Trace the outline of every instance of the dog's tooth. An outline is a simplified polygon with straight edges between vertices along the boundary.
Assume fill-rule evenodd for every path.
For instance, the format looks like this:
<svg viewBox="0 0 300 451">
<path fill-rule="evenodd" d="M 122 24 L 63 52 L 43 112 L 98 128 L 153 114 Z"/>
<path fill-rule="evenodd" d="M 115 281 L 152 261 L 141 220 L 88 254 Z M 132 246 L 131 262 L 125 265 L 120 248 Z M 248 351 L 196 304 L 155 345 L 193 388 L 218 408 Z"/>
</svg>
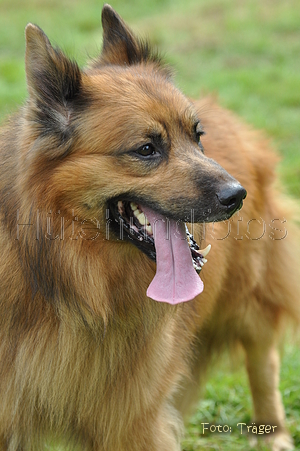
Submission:
<svg viewBox="0 0 300 451">
<path fill-rule="evenodd" d="M 136 227 L 133 223 L 131 226 L 130 224 L 130 228 L 136 232 L 138 235 L 139 231 L 138 227 Z"/>
<path fill-rule="evenodd" d="M 136 203 L 132 202 L 130 204 L 131 209 L 134 211 L 138 209 L 138 207 Z"/>
<path fill-rule="evenodd" d="M 137 209 L 133 211 L 134 216 L 138 218 L 138 217 L 141 213 L 142 212 L 138 209 Z"/>
<path fill-rule="evenodd" d="M 119 211 L 122 211 L 123 209 L 123 202 L 122 201 L 118 201 L 117 206 Z"/>
<path fill-rule="evenodd" d="M 141 212 L 137 217 L 137 218 L 139 221 L 141 225 L 147 225 L 148 221 L 143 212 Z"/>
<path fill-rule="evenodd" d="M 209 244 L 206 248 L 202 250 L 198 250 L 198 254 L 199 253 L 204 257 L 206 257 L 210 251 L 211 249 L 211 244 Z"/>
<path fill-rule="evenodd" d="M 207 263 L 208 260 L 205 258 L 204 257 L 201 261 L 203 262 L 203 264 Z"/>
<path fill-rule="evenodd" d="M 151 225 L 147 225 L 145 228 L 145 229 L 149 235 L 152 235 L 153 234 Z"/>
</svg>

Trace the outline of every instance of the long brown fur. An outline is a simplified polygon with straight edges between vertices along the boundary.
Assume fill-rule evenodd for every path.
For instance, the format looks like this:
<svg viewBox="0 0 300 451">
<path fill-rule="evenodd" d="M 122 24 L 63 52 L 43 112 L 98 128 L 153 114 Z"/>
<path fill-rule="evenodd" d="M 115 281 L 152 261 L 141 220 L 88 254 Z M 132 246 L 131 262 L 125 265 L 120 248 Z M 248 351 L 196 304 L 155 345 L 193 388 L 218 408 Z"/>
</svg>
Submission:
<svg viewBox="0 0 300 451">
<path fill-rule="evenodd" d="M 273 450 L 289 449 L 290 438 L 284 427 L 284 414 L 278 387 L 279 364 L 277 350 L 279 333 L 287 318 L 300 319 L 298 253 L 291 216 L 274 187 L 274 168 L 276 160 L 266 141 L 208 98 L 195 103 L 195 107 L 174 87 L 169 71 L 145 43 L 141 43 L 108 5 L 103 10 L 104 45 L 101 56 L 84 71 L 51 44 L 38 27 L 29 24 L 26 30 L 26 71 L 29 99 L 20 112 L 2 127 L 0 137 L 1 164 L 0 175 L 1 206 L 0 239 L 0 451 L 41 451 L 47 442 L 56 441 L 85 451 L 174 451 L 180 449 L 181 415 L 172 404 L 177 403 L 183 413 L 188 412 L 211 355 L 226 343 L 239 342 L 245 349 L 256 423 L 277 425 Z M 203 157 L 203 167 L 199 169 L 197 153 L 187 160 L 186 149 L 190 146 L 189 127 L 196 110 L 207 134 L 202 140 L 206 155 L 215 159 L 248 190 L 248 196 L 242 210 L 228 222 L 205 226 L 193 224 L 194 236 L 201 247 L 210 242 L 214 245 L 201 275 L 205 285 L 204 292 L 192 301 L 175 306 L 157 302 L 146 297 L 146 291 L 155 273 L 155 263 L 131 243 L 113 239 L 107 214 L 107 200 L 126 192 L 151 197 L 164 209 L 173 208 L 175 217 L 183 202 L 192 205 L 206 188 L 201 178 L 202 170 L 213 179 L 221 179 L 219 169 Z M 137 161 L 133 162 L 125 151 L 140 144 L 143 131 L 148 127 L 156 128 L 166 142 L 171 141 L 167 161 L 154 170 Z"/>
</svg>

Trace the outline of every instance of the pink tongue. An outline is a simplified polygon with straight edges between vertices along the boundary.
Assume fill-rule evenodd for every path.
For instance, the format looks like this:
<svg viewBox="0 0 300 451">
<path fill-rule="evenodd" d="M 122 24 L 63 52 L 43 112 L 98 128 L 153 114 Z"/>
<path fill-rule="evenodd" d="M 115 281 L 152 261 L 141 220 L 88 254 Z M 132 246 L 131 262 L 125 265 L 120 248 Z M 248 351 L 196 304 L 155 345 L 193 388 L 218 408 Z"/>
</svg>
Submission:
<svg viewBox="0 0 300 451">
<path fill-rule="evenodd" d="M 147 208 L 141 207 L 151 225 L 154 237 L 156 252 L 156 258 L 157 268 L 155 276 L 148 288 L 147 292 L 147 296 L 157 301 L 166 302 L 171 304 L 175 304 L 191 300 L 203 291 L 203 283 L 193 266 L 190 249 L 186 237 L 184 222 L 177 223 L 173 220 L 169 220 Z"/>
</svg>

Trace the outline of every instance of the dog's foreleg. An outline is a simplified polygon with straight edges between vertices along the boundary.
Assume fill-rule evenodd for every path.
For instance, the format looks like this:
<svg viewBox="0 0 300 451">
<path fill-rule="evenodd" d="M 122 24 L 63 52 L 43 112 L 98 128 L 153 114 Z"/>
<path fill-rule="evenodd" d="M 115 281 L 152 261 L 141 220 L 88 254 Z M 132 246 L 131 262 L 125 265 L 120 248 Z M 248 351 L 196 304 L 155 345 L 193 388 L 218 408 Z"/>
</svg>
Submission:
<svg viewBox="0 0 300 451">
<path fill-rule="evenodd" d="M 285 414 L 281 397 L 278 387 L 279 381 L 280 359 L 275 344 L 267 344 L 262 341 L 253 345 L 243 343 L 246 351 L 247 367 L 254 407 L 254 421 L 256 425 L 265 425 L 265 434 L 260 436 L 265 438 L 271 445 L 272 451 L 285 451 L 294 449 L 293 442 L 291 437 L 285 428 Z M 251 434 L 251 437 L 258 437 Z"/>
</svg>

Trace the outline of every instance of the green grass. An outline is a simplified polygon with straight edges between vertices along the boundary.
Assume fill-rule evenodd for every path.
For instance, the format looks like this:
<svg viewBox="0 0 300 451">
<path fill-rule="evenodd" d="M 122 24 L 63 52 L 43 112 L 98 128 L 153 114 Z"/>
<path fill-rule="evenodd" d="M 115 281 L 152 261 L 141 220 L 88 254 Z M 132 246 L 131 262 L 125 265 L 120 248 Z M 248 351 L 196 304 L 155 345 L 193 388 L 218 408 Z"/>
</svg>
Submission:
<svg viewBox="0 0 300 451">
<path fill-rule="evenodd" d="M 199 404 L 197 411 L 190 422 L 183 445 L 184 451 L 212 450 L 245 451 L 263 451 L 269 449 L 260 441 L 257 447 L 251 448 L 247 434 L 242 434 L 237 424 L 242 422 L 248 424 L 252 424 L 251 397 L 245 369 L 241 368 L 235 371 L 230 371 L 230 363 L 225 361 L 208 381 L 204 398 Z M 280 389 L 283 397 L 287 419 L 286 423 L 295 440 L 296 449 L 300 449 L 300 410 L 299 387 L 300 361 L 299 351 L 296 347 L 289 345 L 285 350 L 282 361 Z M 203 431 L 203 423 L 218 425 L 227 425 L 231 427 L 231 432 L 227 433 L 212 432 Z"/>
<path fill-rule="evenodd" d="M 138 33 L 148 37 L 166 56 L 167 61 L 175 67 L 177 84 L 188 95 L 197 97 L 204 93 L 212 93 L 218 96 L 220 103 L 234 111 L 255 127 L 265 130 L 274 146 L 283 157 L 279 170 L 288 192 L 296 197 L 300 198 L 300 25 L 300 0 L 127 0 L 112 0 L 111 4 Z M 0 0 L 0 122 L 9 113 L 14 111 L 26 99 L 26 90 L 24 66 L 24 28 L 27 22 L 37 23 L 44 30 L 51 40 L 84 65 L 89 56 L 95 56 L 101 49 L 101 36 L 100 15 L 102 2 L 92 0 Z M 185 451 L 194 451 L 199 449 L 230 451 L 251 449 L 245 436 L 239 435 L 236 427 L 237 421 L 249 422 L 251 417 L 251 401 L 245 371 L 229 372 L 226 363 L 210 378 L 204 398 L 189 426 L 184 444 Z M 300 391 L 299 387 L 300 359 L 299 348 L 289 345 L 284 356 L 281 377 L 281 388 L 287 415 L 287 423 L 300 450 Z M 232 425 L 232 434 L 201 434 L 201 422 Z"/>
</svg>

